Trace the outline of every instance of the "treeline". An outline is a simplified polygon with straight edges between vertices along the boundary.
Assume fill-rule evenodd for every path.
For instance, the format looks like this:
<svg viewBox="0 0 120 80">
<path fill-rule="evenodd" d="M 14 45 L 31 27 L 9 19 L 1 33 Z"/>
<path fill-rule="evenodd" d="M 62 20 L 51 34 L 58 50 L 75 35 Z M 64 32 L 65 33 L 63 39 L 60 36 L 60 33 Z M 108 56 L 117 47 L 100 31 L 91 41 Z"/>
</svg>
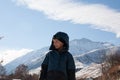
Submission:
<svg viewBox="0 0 120 80">
<path fill-rule="evenodd" d="M 15 73 L 12 73 L 8 75 L 6 75 L 6 71 L 4 67 L 0 64 L 0 80 L 12 80 L 16 79 L 27 80 L 38 80 L 39 76 L 40 75 L 34 74 L 30 75 L 32 74 L 28 74 L 28 66 L 27 66 L 23 64 L 21 64 L 17 67 L 16 68 L 14 72 Z"/>
</svg>

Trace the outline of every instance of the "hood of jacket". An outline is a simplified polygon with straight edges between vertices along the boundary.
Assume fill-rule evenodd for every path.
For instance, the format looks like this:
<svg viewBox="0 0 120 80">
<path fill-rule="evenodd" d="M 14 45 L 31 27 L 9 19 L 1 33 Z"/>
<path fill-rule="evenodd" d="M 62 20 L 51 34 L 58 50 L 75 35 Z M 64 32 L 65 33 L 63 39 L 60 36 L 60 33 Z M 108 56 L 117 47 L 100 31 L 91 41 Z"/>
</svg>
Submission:
<svg viewBox="0 0 120 80">
<path fill-rule="evenodd" d="M 69 50 L 69 36 L 64 32 L 57 32 L 55 35 L 54 34 L 51 42 L 51 45 L 49 49 L 50 50 L 56 50 L 53 44 L 53 39 L 57 39 L 61 41 L 63 44 L 64 42 L 63 50 L 61 51 L 65 51 L 65 52 Z"/>
</svg>

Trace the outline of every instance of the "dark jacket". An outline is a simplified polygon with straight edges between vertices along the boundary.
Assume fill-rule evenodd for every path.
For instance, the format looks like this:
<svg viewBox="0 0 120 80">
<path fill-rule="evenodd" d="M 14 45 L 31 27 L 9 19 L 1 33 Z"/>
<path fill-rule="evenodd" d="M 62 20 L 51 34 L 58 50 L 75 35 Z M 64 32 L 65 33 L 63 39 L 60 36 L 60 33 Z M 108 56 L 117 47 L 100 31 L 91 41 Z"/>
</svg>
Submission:
<svg viewBox="0 0 120 80">
<path fill-rule="evenodd" d="M 41 66 L 42 66 L 41 72 L 39 80 L 75 80 L 75 65 L 73 57 L 68 51 L 69 47 L 69 38 L 67 34 L 62 32 L 59 32 L 57 33 L 52 37 L 57 39 L 61 40 L 60 41 L 64 43 L 64 48 L 59 52 L 54 48 L 53 43 L 53 42 L 51 43 L 50 50 L 46 55 L 46 56 Z"/>
</svg>

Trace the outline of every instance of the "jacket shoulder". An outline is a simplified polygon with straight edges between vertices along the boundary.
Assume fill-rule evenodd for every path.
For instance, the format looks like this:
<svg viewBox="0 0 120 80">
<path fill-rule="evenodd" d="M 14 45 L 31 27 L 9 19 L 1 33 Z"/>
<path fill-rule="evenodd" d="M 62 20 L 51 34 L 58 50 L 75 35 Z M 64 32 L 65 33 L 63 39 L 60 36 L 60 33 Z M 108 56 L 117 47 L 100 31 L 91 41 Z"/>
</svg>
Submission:
<svg viewBox="0 0 120 80">
<path fill-rule="evenodd" d="M 67 56 L 71 56 L 73 55 L 69 52 L 67 52 Z"/>
</svg>

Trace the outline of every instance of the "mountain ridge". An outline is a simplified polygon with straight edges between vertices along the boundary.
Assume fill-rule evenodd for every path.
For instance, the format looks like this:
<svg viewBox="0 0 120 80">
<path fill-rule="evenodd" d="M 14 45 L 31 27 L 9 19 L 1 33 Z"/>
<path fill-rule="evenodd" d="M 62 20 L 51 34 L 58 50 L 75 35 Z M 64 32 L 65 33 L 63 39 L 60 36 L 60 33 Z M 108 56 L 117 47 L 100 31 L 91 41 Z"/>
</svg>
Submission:
<svg viewBox="0 0 120 80">
<path fill-rule="evenodd" d="M 5 66 L 6 70 L 7 68 L 8 73 L 10 73 L 14 71 L 16 67 L 20 64 L 24 64 L 27 65 L 29 70 L 38 68 L 38 66 L 39 68 L 45 56 L 45 53 L 50 50 L 49 49 L 48 47 L 44 47 L 44 48 L 34 51 L 30 52 L 27 54 L 18 58 L 6 65 Z M 104 49 L 114 46 L 113 44 L 109 43 L 108 42 L 106 47 L 105 43 L 106 45 L 106 43 L 102 42 L 95 42 L 85 38 L 81 38 L 83 39 L 75 39 L 71 41 L 70 42 L 70 47 L 69 52 L 74 56 L 76 56 L 84 54 L 88 52 L 93 51 L 99 49 L 97 50 L 101 49 Z M 78 58 L 74 57 L 74 59 L 78 59 L 77 60 L 82 62 L 83 63 L 84 63 L 84 59 L 79 60 Z"/>
</svg>

